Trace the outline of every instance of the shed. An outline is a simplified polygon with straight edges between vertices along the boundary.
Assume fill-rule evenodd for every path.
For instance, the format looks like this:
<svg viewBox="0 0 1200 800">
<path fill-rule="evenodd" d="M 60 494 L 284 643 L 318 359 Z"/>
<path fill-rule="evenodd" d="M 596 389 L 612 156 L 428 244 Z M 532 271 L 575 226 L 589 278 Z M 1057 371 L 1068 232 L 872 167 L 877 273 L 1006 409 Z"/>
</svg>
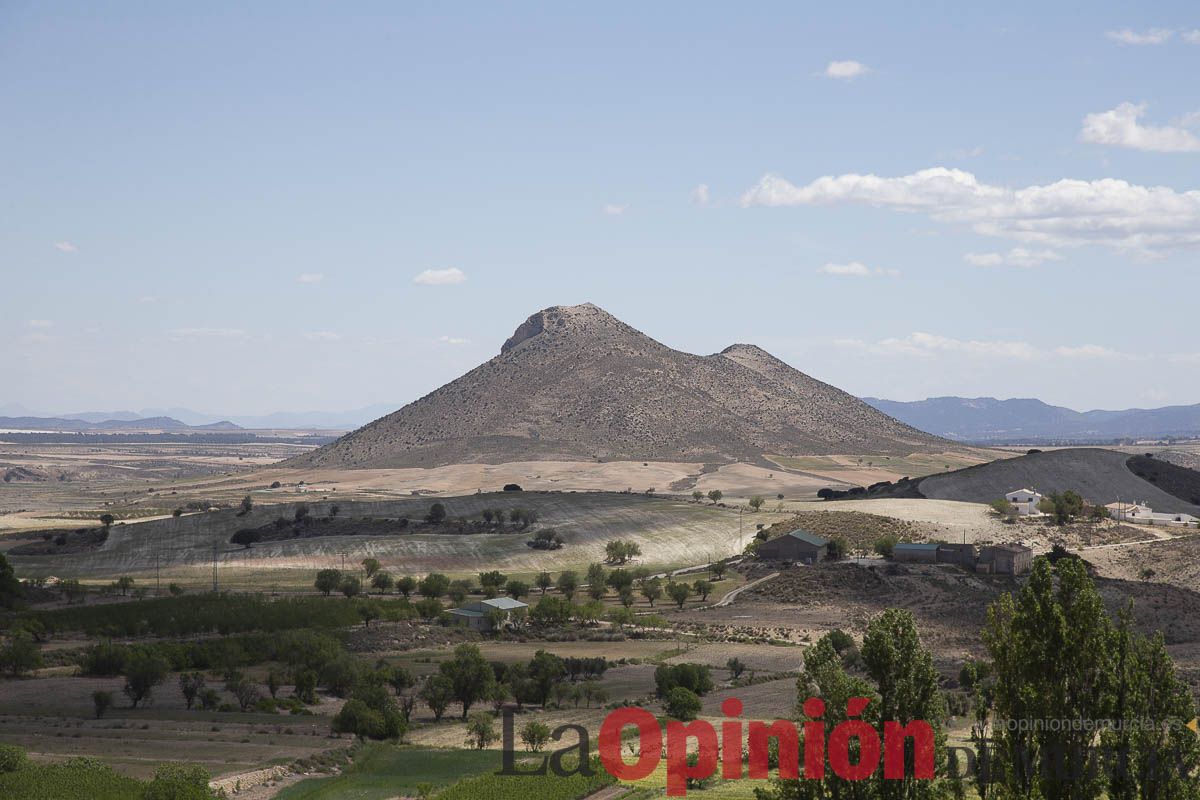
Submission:
<svg viewBox="0 0 1200 800">
<path fill-rule="evenodd" d="M 893 547 L 892 560 L 899 562 L 913 562 L 936 563 L 938 559 L 938 544 L 914 543 L 898 543 Z"/>
<path fill-rule="evenodd" d="M 936 559 L 938 563 L 947 563 L 959 565 L 973 570 L 978 556 L 975 545 L 970 543 L 956 544 L 943 543 L 938 545 Z"/>
<path fill-rule="evenodd" d="M 1032 548 L 1019 544 L 1009 543 L 990 546 L 982 548 L 977 566 L 977 571 L 998 574 L 1023 575 L 1031 569 L 1033 554 Z"/>
<path fill-rule="evenodd" d="M 796 529 L 779 537 L 760 543 L 756 552 L 758 557 L 765 560 L 796 561 L 812 564 L 824 560 L 827 552 L 828 540 L 802 529 Z"/>
<path fill-rule="evenodd" d="M 528 608 L 527 603 L 508 597 L 497 597 L 476 602 L 463 607 L 450 610 L 449 614 L 460 624 L 465 625 L 472 630 L 483 632 L 491 631 L 494 627 L 493 621 L 496 616 L 500 616 L 503 622 L 508 622 L 514 614 Z"/>
</svg>

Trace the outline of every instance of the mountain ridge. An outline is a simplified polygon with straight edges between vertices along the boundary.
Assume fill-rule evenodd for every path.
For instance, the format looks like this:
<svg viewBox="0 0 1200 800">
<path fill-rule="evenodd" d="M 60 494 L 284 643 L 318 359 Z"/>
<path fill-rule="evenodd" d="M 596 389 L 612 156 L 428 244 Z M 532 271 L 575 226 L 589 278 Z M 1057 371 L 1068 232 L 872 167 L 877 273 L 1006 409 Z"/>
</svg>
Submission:
<svg viewBox="0 0 1200 800">
<path fill-rule="evenodd" d="M 726 463 L 749 460 L 767 465 L 765 454 L 799 454 L 944 452 L 952 444 L 899 423 L 844 392 L 803 374 L 756 346 L 737 344 L 709 356 L 683 353 L 653 339 L 591 303 L 574 306 L 551 306 L 528 317 L 502 345 L 498 355 L 442 387 L 320 449 L 288 461 L 288 465 L 354 468 L 436 466 L 458 463 L 499 463 L 534 460 L 642 460 Z"/>
</svg>

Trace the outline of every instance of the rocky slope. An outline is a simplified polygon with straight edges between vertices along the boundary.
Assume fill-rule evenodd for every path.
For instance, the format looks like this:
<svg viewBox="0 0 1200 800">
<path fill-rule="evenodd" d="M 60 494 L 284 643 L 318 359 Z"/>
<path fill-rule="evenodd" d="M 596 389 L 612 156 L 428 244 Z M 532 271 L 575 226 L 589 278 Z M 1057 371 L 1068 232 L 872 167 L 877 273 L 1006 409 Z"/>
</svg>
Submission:
<svg viewBox="0 0 1200 800">
<path fill-rule="evenodd" d="M 900 423 L 846 393 L 807 376 L 752 345 L 734 345 L 716 355 L 700 356 L 676 351 L 639 332 L 592 304 L 550 307 L 528 318 L 503 345 L 499 355 L 432 393 L 320 449 L 292 460 L 289 465 L 351 468 L 433 466 L 460 463 L 498 463 L 529 460 L 659 460 L 714 463 L 763 460 L 763 454 L 902 454 L 945 451 L 953 445 Z"/>
</svg>

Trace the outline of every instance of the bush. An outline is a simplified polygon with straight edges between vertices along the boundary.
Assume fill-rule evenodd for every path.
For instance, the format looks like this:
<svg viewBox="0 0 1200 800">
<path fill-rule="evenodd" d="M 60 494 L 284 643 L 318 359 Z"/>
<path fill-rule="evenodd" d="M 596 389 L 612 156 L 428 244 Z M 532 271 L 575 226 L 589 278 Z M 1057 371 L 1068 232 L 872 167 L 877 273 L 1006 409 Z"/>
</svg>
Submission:
<svg viewBox="0 0 1200 800">
<path fill-rule="evenodd" d="M 26 752 L 22 749 L 16 746 L 6 745 L 0 745 L 0 773 L 5 773 L 14 772 L 26 766 L 29 762 Z"/>
<path fill-rule="evenodd" d="M 679 687 L 685 688 L 697 695 L 702 696 L 713 689 L 713 683 L 709 667 L 697 664 L 678 664 L 676 665 L 661 665 L 655 669 L 656 695 L 661 698 L 667 697 L 672 689 Z"/>
<path fill-rule="evenodd" d="M 696 693 L 682 686 L 677 686 L 669 691 L 666 698 L 665 709 L 668 715 L 678 720 L 687 721 L 695 719 L 702 707 L 701 699 Z"/>
<path fill-rule="evenodd" d="M 524 491 L 520 485 L 513 483 L 504 485 L 503 491 L 508 492 L 519 492 Z"/>
</svg>

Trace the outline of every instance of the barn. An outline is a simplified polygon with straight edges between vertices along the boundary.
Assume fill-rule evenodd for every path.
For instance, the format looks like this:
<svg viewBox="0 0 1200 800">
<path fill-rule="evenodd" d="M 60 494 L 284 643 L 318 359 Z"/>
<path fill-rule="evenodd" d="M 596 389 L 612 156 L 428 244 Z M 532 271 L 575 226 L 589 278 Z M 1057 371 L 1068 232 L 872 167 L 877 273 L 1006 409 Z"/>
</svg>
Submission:
<svg viewBox="0 0 1200 800">
<path fill-rule="evenodd" d="M 824 560 L 827 552 L 828 540 L 802 529 L 796 529 L 779 537 L 760 543 L 756 552 L 759 559 L 800 562 L 812 564 Z"/>
</svg>

